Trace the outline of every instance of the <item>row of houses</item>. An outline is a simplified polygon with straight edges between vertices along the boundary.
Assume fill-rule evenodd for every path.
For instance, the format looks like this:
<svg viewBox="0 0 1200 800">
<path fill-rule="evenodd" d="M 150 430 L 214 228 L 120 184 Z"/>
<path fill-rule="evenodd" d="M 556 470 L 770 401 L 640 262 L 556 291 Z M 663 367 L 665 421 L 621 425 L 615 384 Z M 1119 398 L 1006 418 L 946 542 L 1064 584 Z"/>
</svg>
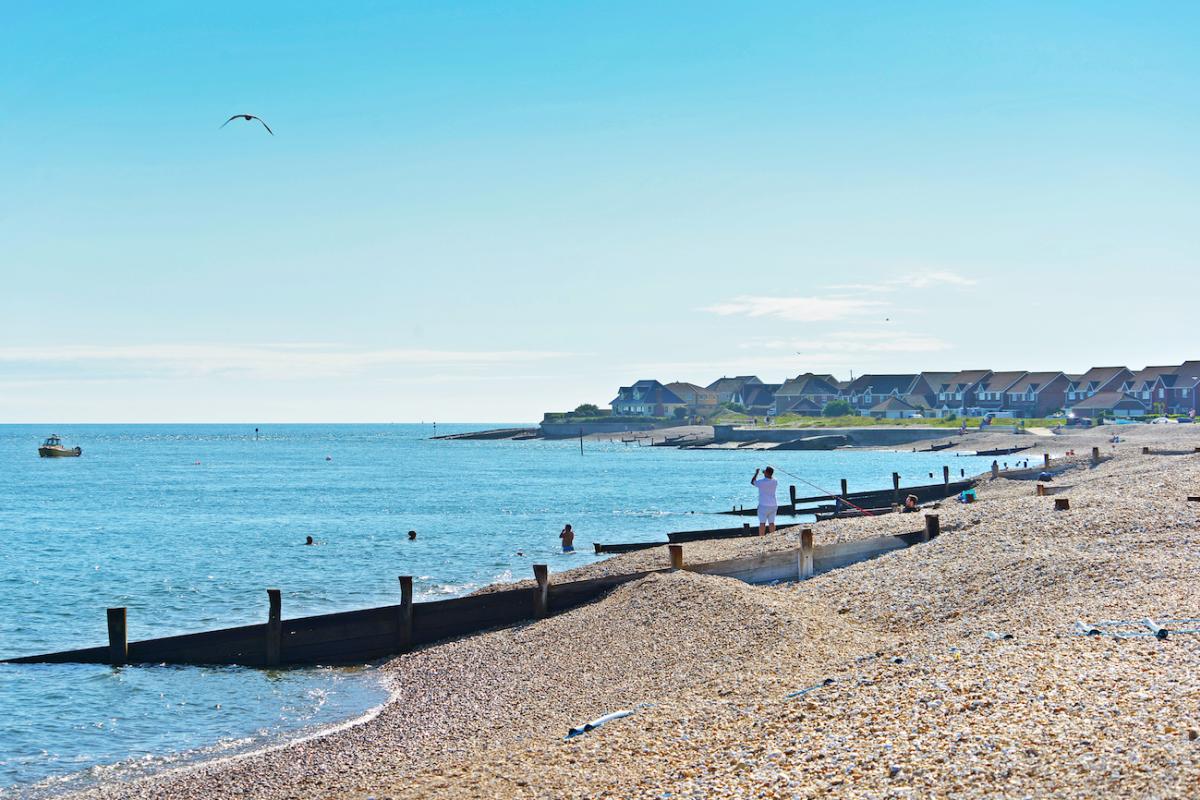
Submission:
<svg viewBox="0 0 1200 800">
<path fill-rule="evenodd" d="M 999 415 L 1039 419 L 1060 411 L 1079 417 L 1113 416 L 1128 417 L 1157 413 L 1195 415 L 1200 409 L 1200 361 L 1187 361 L 1180 365 L 1147 367 L 1136 372 L 1126 367 L 1096 367 L 1082 373 L 974 370 L 909 374 L 868 374 L 843 382 L 828 374 L 805 373 L 778 384 L 766 383 L 755 376 L 720 377 L 706 387 L 686 382 L 661 383 L 656 380 L 642 380 L 621 389 L 611 404 L 614 414 L 639 416 L 707 416 L 724 404 L 736 404 L 755 416 L 819 415 L 829 401 L 847 401 L 856 414 L 887 418 Z"/>
</svg>

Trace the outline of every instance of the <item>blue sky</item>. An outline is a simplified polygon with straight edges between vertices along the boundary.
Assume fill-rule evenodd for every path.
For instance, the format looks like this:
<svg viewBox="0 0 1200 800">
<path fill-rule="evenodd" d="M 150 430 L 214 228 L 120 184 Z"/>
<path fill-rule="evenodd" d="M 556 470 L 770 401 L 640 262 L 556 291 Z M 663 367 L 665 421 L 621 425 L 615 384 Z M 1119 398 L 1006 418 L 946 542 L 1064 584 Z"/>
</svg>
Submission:
<svg viewBox="0 0 1200 800">
<path fill-rule="evenodd" d="M 9 421 L 334 421 L 535 420 L 543 410 L 611 400 L 617 386 L 645 376 L 706 383 L 723 374 L 755 373 L 771 381 L 811 369 L 838 373 L 970 368 L 1083 370 L 1097 364 L 1171 363 L 1200 356 L 1194 324 L 1200 220 L 1200 8 L 1190 3 L 562 3 L 216 4 L 26 4 L 6 9 L 0 47 L 0 418 Z M 217 128 L 232 113 L 260 114 L 277 135 L 240 121 Z"/>
</svg>

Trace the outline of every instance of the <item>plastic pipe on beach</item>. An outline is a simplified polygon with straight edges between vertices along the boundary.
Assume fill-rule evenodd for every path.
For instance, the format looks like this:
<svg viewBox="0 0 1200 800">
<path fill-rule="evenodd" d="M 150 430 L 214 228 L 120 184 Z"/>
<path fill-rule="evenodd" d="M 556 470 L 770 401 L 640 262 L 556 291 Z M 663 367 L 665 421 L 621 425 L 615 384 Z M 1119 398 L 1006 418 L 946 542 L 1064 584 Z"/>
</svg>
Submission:
<svg viewBox="0 0 1200 800">
<path fill-rule="evenodd" d="M 120 666 L 126 664 L 128 656 L 127 633 L 127 611 L 125 607 L 107 608 L 107 624 L 109 644 L 109 663 L 114 666 Z"/>
<path fill-rule="evenodd" d="M 266 636 L 266 666 L 277 666 L 280 662 L 281 636 L 282 631 L 281 618 L 281 593 L 279 589 L 269 589 L 267 591 L 269 599 L 269 614 L 265 632 Z"/>
<path fill-rule="evenodd" d="M 1145 618 L 1141 624 L 1148 628 L 1155 637 L 1160 640 L 1164 640 L 1168 638 L 1169 633 L 1168 629 L 1158 624 L 1153 620 L 1149 618 Z"/>
<path fill-rule="evenodd" d="M 570 739 L 582 735 L 591 731 L 610 721 L 630 716 L 634 714 L 634 709 L 613 712 L 593 720 L 582 725 L 571 728 L 565 738 Z"/>
<path fill-rule="evenodd" d="M 535 596 L 534 617 L 541 618 L 546 616 L 548 612 L 548 598 L 549 582 L 548 565 L 544 564 L 533 564 L 533 570 L 538 590 Z"/>
</svg>

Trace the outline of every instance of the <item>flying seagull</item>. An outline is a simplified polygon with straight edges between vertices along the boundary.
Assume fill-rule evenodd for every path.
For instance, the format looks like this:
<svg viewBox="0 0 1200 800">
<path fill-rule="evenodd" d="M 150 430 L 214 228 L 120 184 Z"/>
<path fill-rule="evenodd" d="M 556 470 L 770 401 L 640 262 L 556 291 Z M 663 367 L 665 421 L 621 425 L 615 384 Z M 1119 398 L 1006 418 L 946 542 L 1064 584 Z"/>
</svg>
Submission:
<svg viewBox="0 0 1200 800">
<path fill-rule="evenodd" d="M 269 134 L 273 135 L 273 132 L 267 124 L 260 118 L 254 115 L 246 114 L 237 114 L 232 116 L 224 123 L 220 127 L 222 128 L 230 122 L 236 119 L 243 119 L 246 121 L 256 120 L 260 122 Z"/>
</svg>

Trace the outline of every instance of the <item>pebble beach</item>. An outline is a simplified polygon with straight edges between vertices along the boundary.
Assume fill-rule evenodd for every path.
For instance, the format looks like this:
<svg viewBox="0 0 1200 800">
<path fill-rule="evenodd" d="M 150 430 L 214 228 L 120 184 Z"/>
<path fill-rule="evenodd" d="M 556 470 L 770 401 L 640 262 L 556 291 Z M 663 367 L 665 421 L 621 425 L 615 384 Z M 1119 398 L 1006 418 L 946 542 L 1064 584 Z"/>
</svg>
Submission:
<svg viewBox="0 0 1200 800">
<path fill-rule="evenodd" d="M 383 666 L 393 696 L 377 714 L 356 725 L 265 752 L 192 766 L 127 783 L 105 784 L 71 796 L 92 798 L 741 797 L 1185 797 L 1200 792 L 1200 631 L 1200 594 L 1200 502 L 1200 452 L 1200 431 L 1194 425 L 1142 425 L 1075 431 L 1039 439 L 1033 453 L 1055 455 L 1050 496 L 1036 496 L 1034 480 L 983 477 L 975 504 L 942 503 L 938 539 L 796 583 L 759 586 L 679 570 L 623 585 L 598 603 L 530 624 L 449 642 L 397 657 Z M 798 526 L 767 537 L 687 544 L 684 562 L 697 563 L 799 546 Z M 916 530 L 921 517 L 896 514 L 813 524 L 817 544 Z M 666 547 L 629 553 L 551 577 L 563 580 L 666 566 Z M 563 737 L 575 725 L 626 708 L 636 712 L 569 741 Z M 1157 639 L 1144 619 L 1181 631 Z M 1100 464 L 1087 458 L 1093 445 L 1101 449 Z M 1070 510 L 1053 510 L 1059 498 L 1069 498 Z"/>
</svg>

